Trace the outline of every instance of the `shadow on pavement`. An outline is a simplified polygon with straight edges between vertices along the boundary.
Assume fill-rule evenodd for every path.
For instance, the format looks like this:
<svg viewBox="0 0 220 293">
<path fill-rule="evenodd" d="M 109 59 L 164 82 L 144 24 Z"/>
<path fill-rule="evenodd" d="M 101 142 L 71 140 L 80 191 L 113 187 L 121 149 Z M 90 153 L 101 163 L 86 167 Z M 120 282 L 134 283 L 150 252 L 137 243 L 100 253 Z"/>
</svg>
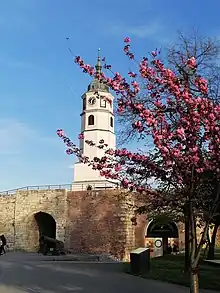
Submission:
<svg viewBox="0 0 220 293">
<path fill-rule="evenodd" d="M 23 292 L 32 293 L 61 293 L 74 292 L 97 293 L 105 292 L 106 293 L 115 291 L 122 286 L 121 279 L 127 278 L 127 274 L 123 274 L 123 263 L 88 263 L 66 262 L 47 262 L 32 263 L 34 262 L 19 263 L 7 261 L 9 262 L 0 262 L 1 270 L 0 289 L 0 293 L 19 293 Z M 129 293 L 131 291 L 125 291 Z"/>
<path fill-rule="evenodd" d="M 73 292 L 94 293 L 112 293 L 116 292 L 125 293 L 132 293 L 136 292 L 147 293 L 188 293 L 190 289 L 179 286 L 152 280 L 148 280 L 123 273 L 124 269 L 124 263 L 104 263 L 98 262 L 82 263 L 71 261 L 33 261 L 29 259 L 23 259 L 17 256 L 12 258 L 8 255 L 7 257 L 0 258 L 0 293 L 69 293 Z M 200 292 L 211 292 L 205 290 Z"/>
</svg>

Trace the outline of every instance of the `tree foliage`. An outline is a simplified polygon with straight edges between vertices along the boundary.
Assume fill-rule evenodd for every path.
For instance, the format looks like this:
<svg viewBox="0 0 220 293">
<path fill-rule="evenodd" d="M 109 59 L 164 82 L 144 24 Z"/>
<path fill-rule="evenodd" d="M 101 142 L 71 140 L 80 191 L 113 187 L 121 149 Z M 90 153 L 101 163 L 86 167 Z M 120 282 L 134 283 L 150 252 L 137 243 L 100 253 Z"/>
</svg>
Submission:
<svg viewBox="0 0 220 293">
<path fill-rule="evenodd" d="M 174 43 L 167 48 L 163 48 L 163 53 L 167 58 L 167 63 L 176 75 L 183 79 L 186 74 L 187 67 L 183 60 L 195 57 L 197 66 L 196 71 L 198 75 L 205 76 L 208 82 L 209 94 L 209 98 L 216 103 L 220 103 L 220 42 L 218 38 L 205 37 L 201 35 L 195 29 L 189 35 L 178 31 L 178 36 Z M 119 132 L 119 144 L 122 145 L 130 140 L 140 140 L 141 138 L 140 134 L 135 131 L 131 126 L 130 120 L 134 120 L 136 118 L 136 114 L 126 110 L 125 111 L 117 114 L 117 121 L 120 127 Z M 135 98 L 141 103 L 147 105 L 148 108 L 151 107 L 151 100 L 148 95 L 143 94 L 145 87 L 145 80 L 140 80 L 140 94 Z"/>
</svg>

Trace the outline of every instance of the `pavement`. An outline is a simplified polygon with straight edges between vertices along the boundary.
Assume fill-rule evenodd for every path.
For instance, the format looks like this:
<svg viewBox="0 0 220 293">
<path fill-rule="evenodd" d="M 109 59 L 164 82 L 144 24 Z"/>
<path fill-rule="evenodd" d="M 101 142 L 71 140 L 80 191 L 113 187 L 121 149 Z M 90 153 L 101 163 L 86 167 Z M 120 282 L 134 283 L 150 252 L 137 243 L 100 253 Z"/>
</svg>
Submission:
<svg viewBox="0 0 220 293">
<path fill-rule="evenodd" d="M 216 265 L 220 266 L 220 259 L 216 260 L 206 260 L 204 261 L 210 264 L 215 265 Z"/>
<path fill-rule="evenodd" d="M 185 293 L 190 292 L 188 288 L 152 280 L 145 279 L 129 275 L 122 272 L 122 264 L 114 262 L 110 263 L 98 262 L 80 262 L 68 260 L 58 261 L 54 261 L 49 257 L 45 258 L 38 254 L 18 253 L 10 252 L 0 257 L 0 293 L 74 293 L 118 293 L 132 293 L 136 292 L 141 293 Z M 201 290 L 204 293 L 212 293 L 215 291 Z"/>
</svg>

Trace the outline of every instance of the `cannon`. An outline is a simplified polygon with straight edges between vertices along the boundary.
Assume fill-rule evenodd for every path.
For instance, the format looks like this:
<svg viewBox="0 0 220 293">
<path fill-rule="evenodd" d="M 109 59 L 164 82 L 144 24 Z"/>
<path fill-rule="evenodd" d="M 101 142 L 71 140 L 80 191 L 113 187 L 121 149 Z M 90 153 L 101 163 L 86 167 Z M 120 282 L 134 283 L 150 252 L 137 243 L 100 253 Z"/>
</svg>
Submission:
<svg viewBox="0 0 220 293">
<path fill-rule="evenodd" d="M 65 253 L 64 248 L 64 244 L 62 241 L 52 238 L 51 238 L 47 236 L 41 236 L 39 242 L 40 242 L 40 246 L 39 251 L 40 252 L 45 255 L 46 255 L 49 253 L 51 253 L 53 255 L 64 255 Z"/>
</svg>

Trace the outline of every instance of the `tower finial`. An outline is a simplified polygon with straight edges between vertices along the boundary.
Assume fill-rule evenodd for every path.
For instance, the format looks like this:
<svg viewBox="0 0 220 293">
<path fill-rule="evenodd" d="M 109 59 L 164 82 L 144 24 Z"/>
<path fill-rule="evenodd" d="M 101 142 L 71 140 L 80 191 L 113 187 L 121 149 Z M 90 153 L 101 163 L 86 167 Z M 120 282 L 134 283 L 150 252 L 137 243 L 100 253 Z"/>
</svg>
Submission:
<svg viewBox="0 0 220 293">
<path fill-rule="evenodd" d="M 109 92 L 109 88 L 108 85 L 99 80 L 101 79 L 103 74 L 102 69 L 101 59 L 100 52 L 100 48 L 98 48 L 98 51 L 97 62 L 95 66 L 96 71 L 94 75 L 94 79 L 93 80 L 88 87 L 88 91 L 100 91 Z"/>
<path fill-rule="evenodd" d="M 102 72 L 101 60 L 100 53 L 100 48 L 98 48 L 98 52 L 97 63 L 95 67 L 96 67 L 96 73 L 97 73 L 101 74 Z"/>
</svg>

